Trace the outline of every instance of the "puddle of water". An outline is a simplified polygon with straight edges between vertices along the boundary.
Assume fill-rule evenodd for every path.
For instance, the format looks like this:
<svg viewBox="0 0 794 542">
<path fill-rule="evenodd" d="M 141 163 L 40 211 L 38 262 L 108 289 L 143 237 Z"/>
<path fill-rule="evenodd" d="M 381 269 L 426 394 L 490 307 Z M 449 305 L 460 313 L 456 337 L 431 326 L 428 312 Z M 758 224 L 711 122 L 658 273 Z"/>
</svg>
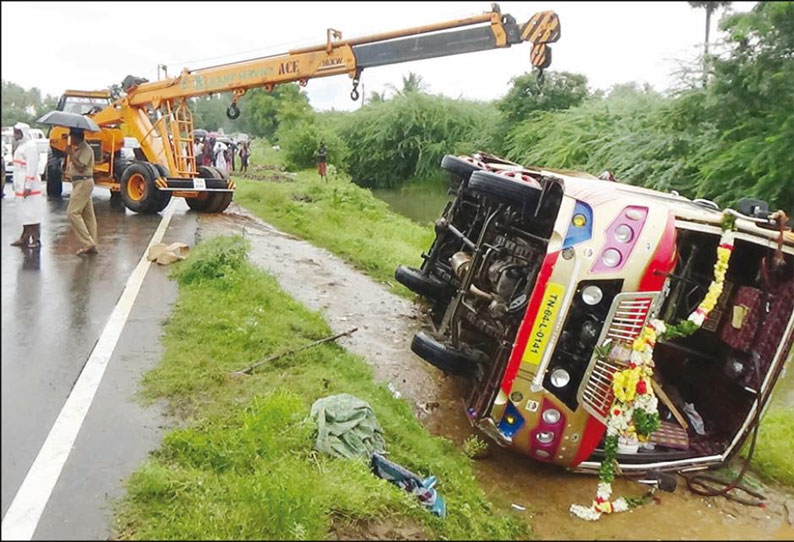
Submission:
<svg viewBox="0 0 794 542">
<path fill-rule="evenodd" d="M 419 223 L 432 223 L 440 216 L 447 202 L 451 200 L 446 187 L 433 185 L 421 190 L 414 190 L 398 188 L 392 189 L 372 189 L 373 195 L 386 202 L 392 211 L 407 217 Z"/>
<path fill-rule="evenodd" d="M 465 383 L 432 368 L 410 351 L 410 340 L 426 319 L 418 306 L 393 294 L 384 286 L 347 266 L 341 259 L 307 242 L 280 232 L 233 203 L 225 214 L 202 216 L 200 226 L 203 237 L 241 232 L 252 241 L 251 261 L 272 272 L 287 292 L 309 307 L 323 312 L 333 331 L 340 332 L 358 326 L 358 333 L 338 341 L 347 349 L 370 360 L 377 379 L 391 383 L 412 405 L 417 415 L 432 432 L 461 444 L 473 431 L 464 414 L 461 399 L 464 395 Z M 794 528 L 785 520 L 784 495 L 773 501 L 767 510 L 736 505 L 724 499 L 706 499 L 689 493 L 682 480 L 674 493 L 656 493 L 659 503 L 645 506 L 627 513 L 613 515 L 594 523 L 573 518 L 567 510 L 572 503 L 588 504 L 593 497 L 597 481 L 595 477 L 570 473 L 554 466 L 537 463 L 526 457 L 491 445 L 492 455 L 476 463 L 476 472 L 481 485 L 500 508 L 525 517 L 539 539 L 759 539 L 794 539 Z M 618 480 L 615 485 L 617 495 L 641 496 L 648 487 L 627 480 Z M 422 407 L 429 402 L 439 403 L 431 411 Z M 515 502 L 527 511 L 517 511 L 510 506 Z"/>
</svg>

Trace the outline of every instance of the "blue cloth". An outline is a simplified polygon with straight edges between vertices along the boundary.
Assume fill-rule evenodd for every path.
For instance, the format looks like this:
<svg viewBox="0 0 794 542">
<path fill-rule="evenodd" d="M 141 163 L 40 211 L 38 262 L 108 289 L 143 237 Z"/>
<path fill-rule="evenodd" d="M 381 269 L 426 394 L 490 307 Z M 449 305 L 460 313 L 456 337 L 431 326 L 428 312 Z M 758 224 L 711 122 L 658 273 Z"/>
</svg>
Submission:
<svg viewBox="0 0 794 542">
<path fill-rule="evenodd" d="M 386 459 L 380 453 L 374 452 L 371 457 L 371 467 L 374 474 L 398 486 L 407 492 L 415 495 L 424 506 L 428 508 L 431 513 L 442 518 L 445 517 L 446 510 L 445 501 L 436 491 L 437 478 L 433 476 L 423 479 L 414 473 L 406 469 L 398 464 Z"/>
</svg>

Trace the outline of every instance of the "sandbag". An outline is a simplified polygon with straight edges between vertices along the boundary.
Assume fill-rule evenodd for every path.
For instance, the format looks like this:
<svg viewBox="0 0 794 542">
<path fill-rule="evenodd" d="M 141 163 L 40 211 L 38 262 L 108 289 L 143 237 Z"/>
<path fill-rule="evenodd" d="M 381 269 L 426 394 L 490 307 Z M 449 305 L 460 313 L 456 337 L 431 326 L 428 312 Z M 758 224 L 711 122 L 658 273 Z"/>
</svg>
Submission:
<svg viewBox="0 0 794 542">
<path fill-rule="evenodd" d="M 186 258 L 189 252 L 189 246 L 180 242 L 175 242 L 165 246 L 164 242 L 151 245 L 148 250 L 147 257 L 148 261 L 155 261 L 161 265 L 167 265 L 179 260 L 182 260 Z"/>
</svg>

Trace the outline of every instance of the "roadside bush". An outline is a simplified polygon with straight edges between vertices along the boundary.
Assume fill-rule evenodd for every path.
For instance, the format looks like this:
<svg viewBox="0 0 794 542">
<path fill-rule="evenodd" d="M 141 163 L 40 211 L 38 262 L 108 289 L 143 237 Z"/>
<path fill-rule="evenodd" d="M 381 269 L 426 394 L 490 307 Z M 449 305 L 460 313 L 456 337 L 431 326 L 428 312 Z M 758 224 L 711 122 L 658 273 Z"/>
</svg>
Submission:
<svg viewBox="0 0 794 542">
<path fill-rule="evenodd" d="M 349 152 L 347 144 L 326 121 L 316 115 L 294 124 L 284 125 L 278 132 L 278 139 L 284 153 L 284 159 L 288 168 L 296 170 L 314 167 L 316 163 L 316 154 L 321 142 L 325 142 L 328 151 L 327 162 L 342 170 L 346 169 Z"/>
<path fill-rule="evenodd" d="M 224 278 L 228 276 L 243 265 L 247 260 L 247 252 L 251 243 L 238 235 L 229 237 L 215 238 L 198 245 L 184 262 L 180 262 L 173 271 L 173 277 L 177 279 L 181 285 L 187 285 L 193 283 Z"/>
<path fill-rule="evenodd" d="M 459 100 L 415 92 L 411 92 L 383 102 L 375 102 L 345 117 L 340 117 L 337 126 L 350 151 L 348 170 L 354 182 L 365 187 L 395 187 L 414 177 L 424 180 L 435 179 L 442 175 L 439 165 L 444 153 L 469 153 L 479 149 L 489 150 L 498 112 L 492 104 Z"/>
<path fill-rule="evenodd" d="M 585 171 L 596 175 L 605 170 L 610 170 L 622 181 L 663 191 L 678 190 L 686 195 L 692 195 L 692 179 L 697 170 L 688 158 L 693 151 L 693 140 L 687 133 L 672 129 L 673 104 L 659 93 L 631 85 L 622 85 L 613 88 L 607 97 L 590 99 L 582 104 L 566 110 L 534 113 L 530 119 L 516 126 L 507 137 L 506 150 L 508 158 L 524 164 Z"/>
</svg>

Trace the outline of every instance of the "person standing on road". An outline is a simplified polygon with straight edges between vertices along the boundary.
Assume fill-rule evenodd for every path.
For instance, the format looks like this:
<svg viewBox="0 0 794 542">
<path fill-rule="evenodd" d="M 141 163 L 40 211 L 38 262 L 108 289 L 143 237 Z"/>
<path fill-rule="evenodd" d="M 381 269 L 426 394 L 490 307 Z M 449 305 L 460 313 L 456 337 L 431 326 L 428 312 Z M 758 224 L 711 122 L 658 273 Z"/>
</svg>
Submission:
<svg viewBox="0 0 794 542">
<path fill-rule="evenodd" d="M 214 165 L 213 164 L 214 139 L 205 138 L 203 145 L 202 165 L 206 167 Z"/>
<path fill-rule="evenodd" d="M 247 172 L 248 162 L 249 153 L 250 153 L 247 140 L 242 143 L 240 151 L 241 165 L 241 173 Z"/>
<path fill-rule="evenodd" d="M 68 218 L 82 246 L 76 253 L 77 255 L 92 254 L 97 253 L 97 226 L 92 196 L 94 185 L 93 175 L 94 163 L 94 155 L 93 150 L 85 140 L 84 130 L 72 128 L 70 131 L 71 143 L 67 148 L 66 152 L 68 160 L 66 171 L 66 177 L 72 182 L 72 189 L 67 211 Z"/>
<path fill-rule="evenodd" d="M 10 244 L 13 246 L 36 249 L 40 248 L 40 224 L 43 213 L 43 199 L 41 191 L 42 185 L 38 172 L 39 152 L 30 134 L 30 128 L 28 124 L 18 122 L 13 127 L 14 137 L 17 147 L 13 154 L 14 171 L 13 176 L 13 186 L 16 198 L 21 204 L 20 211 L 23 227 L 21 237 Z"/>
<path fill-rule="evenodd" d="M 214 163 L 215 168 L 225 172 L 227 168 L 227 164 L 225 158 L 226 145 L 219 141 L 215 142 L 214 154 L 215 158 Z"/>
<path fill-rule="evenodd" d="M 228 166 L 230 172 L 235 172 L 235 155 L 237 151 L 237 146 L 233 139 L 229 144 L 229 153 L 227 159 Z"/>
<path fill-rule="evenodd" d="M 321 141 L 320 147 L 317 153 L 318 165 L 318 172 L 321 178 L 324 178 L 327 182 L 327 149 L 324 142 Z"/>
<path fill-rule="evenodd" d="M 200 138 L 196 137 L 194 141 L 193 152 L 195 160 L 197 165 L 202 165 L 201 160 L 203 149 L 203 144 Z"/>
<path fill-rule="evenodd" d="M 233 151 L 230 145 L 224 150 L 224 156 L 226 163 L 226 172 L 229 173 L 233 170 L 233 164 L 234 158 Z"/>
</svg>

